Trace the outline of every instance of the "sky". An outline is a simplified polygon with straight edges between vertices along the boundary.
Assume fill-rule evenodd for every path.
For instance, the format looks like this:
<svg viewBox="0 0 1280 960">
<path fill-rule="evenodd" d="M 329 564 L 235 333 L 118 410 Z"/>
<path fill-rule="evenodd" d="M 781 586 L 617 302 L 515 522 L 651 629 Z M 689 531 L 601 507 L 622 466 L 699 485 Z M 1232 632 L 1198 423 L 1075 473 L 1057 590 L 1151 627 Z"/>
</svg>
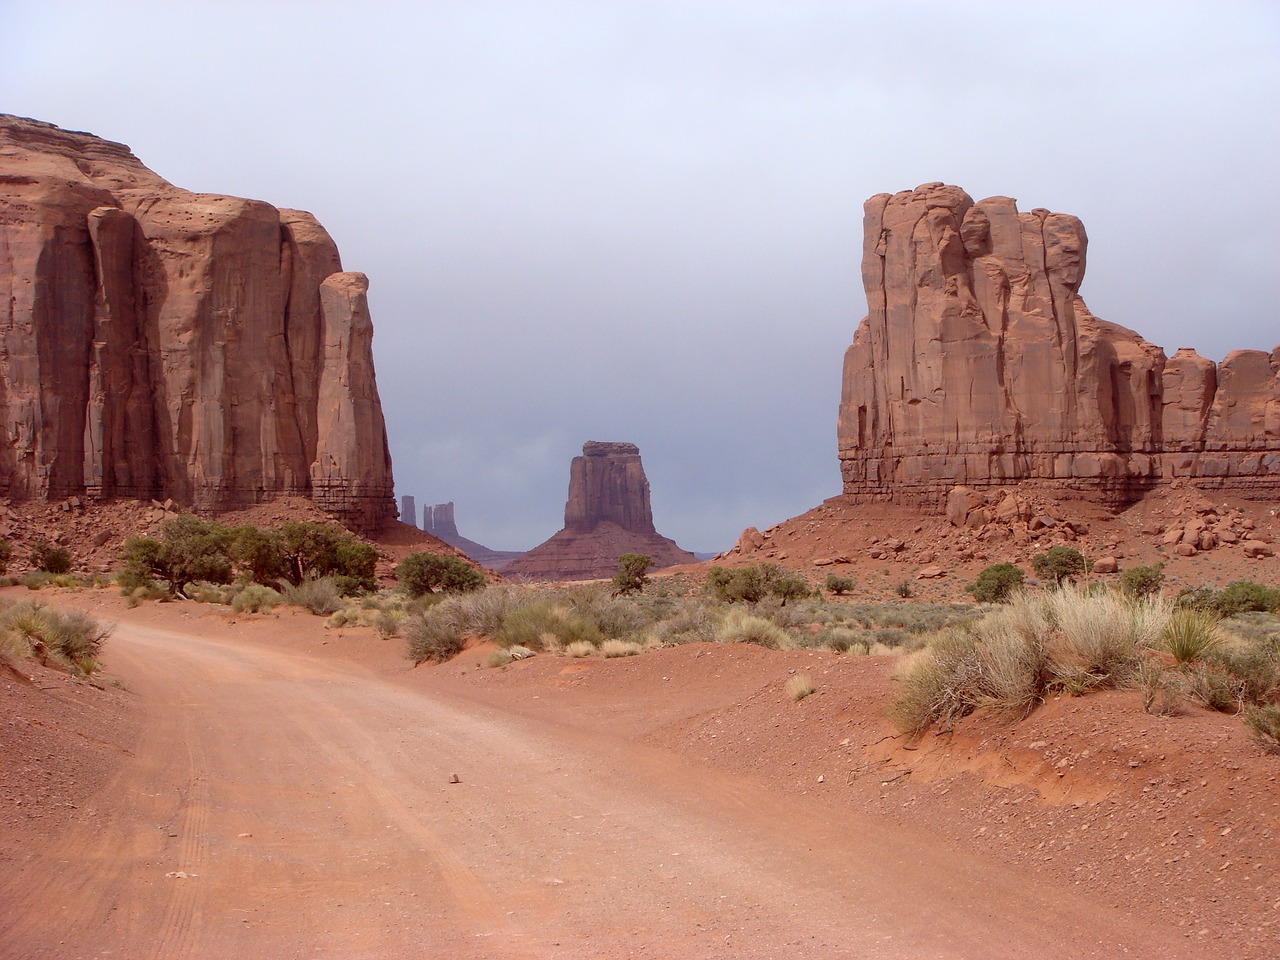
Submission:
<svg viewBox="0 0 1280 960">
<path fill-rule="evenodd" d="M 398 490 L 422 503 L 453 501 L 461 534 L 497 549 L 528 549 L 561 528 L 571 459 L 587 440 L 636 442 L 646 466 L 657 529 L 692 551 L 726 550 L 745 526 L 769 527 L 841 492 L 835 438 L 842 356 L 867 308 L 859 275 L 862 205 L 869 196 L 938 181 L 1081 217 L 1091 239 L 1082 293 L 1094 314 L 1134 329 L 1169 352 L 1187 345 L 1216 360 L 1233 348 L 1272 348 L 1280 338 L 1276 282 L 1280 267 L 1280 5 L 1272 0 L 1032 3 L 696 0 L 633 2 L 241 2 L 0 0 L 0 110 L 127 143 L 146 165 L 178 186 L 312 211 L 337 241 L 345 268 L 369 275 L 375 358 Z"/>
</svg>

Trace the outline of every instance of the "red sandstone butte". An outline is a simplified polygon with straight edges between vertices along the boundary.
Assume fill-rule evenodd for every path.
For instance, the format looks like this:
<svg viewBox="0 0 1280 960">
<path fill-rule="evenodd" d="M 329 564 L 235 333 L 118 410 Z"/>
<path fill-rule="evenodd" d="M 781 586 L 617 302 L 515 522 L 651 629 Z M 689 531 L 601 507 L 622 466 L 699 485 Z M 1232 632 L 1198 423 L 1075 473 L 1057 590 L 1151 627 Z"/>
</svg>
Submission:
<svg viewBox="0 0 1280 960">
<path fill-rule="evenodd" d="M 597 579 L 615 575 L 619 558 L 624 553 L 645 553 L 654 559 L 657 568 L 698 561 L 696 557 L 656 532 L 652 518 L 650 488 L 635 444 L 590 441 L 584 444 L 582 456 L 573 459 L 563 530 L 503 568 L 503 576 L 546 581 Z"/>
<path fill-rule="evenodd" d="M 22 501 L 68 497 L 166 499 L 202 512 L 220 512 L 286 496 L 306 496 L 353 526 L 369 529 L 395 517 L 391 463 L 374 373 L 365 275 L 343 272 L 337 247 L 310 213 L 278 209 L 262 201 L 184 191 L 151 172 L 123 145 L 33 120 L 0 114 L 0 298 L 7 305 L 0 326 L 0 494 Z"/>
<path fill-rule="evenodd" d="M 1113 505 L 1128 503 L 1178 477 L 1197 487 L 1261 500 L 1280 496 L 1280 351 L 1235 351 L 1218 365 L 1184 348 L 1171 357 L 1133 331 L 1093 316 L 1079 293 L 1086 265 L 1087 235 L 1078 218 L 1039 209 L 1020 214 L 1013 199 L 995 196 L 976 203 L 957 186 L 929 183 L 911 191 L 873 196 L 865 204 L 862 274 L 869 308 L 845 357 L 838 435 L 844 494 L 855 500 L 887 499 L 941 510 L 951 487 L 997 487 L 1032 480 L 1076 491 Z"/>
</svg>

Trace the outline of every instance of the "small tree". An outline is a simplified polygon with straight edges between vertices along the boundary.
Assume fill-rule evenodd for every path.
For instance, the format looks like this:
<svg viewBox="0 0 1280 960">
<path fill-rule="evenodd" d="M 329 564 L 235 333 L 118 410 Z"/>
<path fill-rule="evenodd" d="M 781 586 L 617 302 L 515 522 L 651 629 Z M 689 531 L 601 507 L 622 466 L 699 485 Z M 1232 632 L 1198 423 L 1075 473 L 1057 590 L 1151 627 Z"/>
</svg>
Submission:
<svg viewBox="0 0 1280 960">
<path fill-rule="evenodd" d="M 359 589 L 370 590 L 376 587 L 375 571 L 378 554 L 375 548 L 359 540 L 339 525 L 313 522 L 287 522 L 280 527 L 280 535 L 286 567 L 285 578 L 297 586 L 305 580 L 327 577 L 351 578 L 343 584 L 349 586 L 353 582 Z"/>
<path fill-rule="evenodd" d="M 1273 612 L 1280 608 L 1280 592 L 1252 581 L 1242 580 L 1229 583 L 1216 598 L 1216 605 L 1222 616 L 1229 617 L 1244 612 Z"/>
<path fill-rule="evenodd" d="M 1004 602 L 1019 588 L 1023 585 L 1025 578 L 1024 572 L 1014 564 L 1003 562 L 988 566 L 980 572 L 975 582 L 966 589 L 977 601 L 991 603 Z"/>
<path fill-rule="evenodd" d="M 422 552 L 409 555 L 397 567 L 395 573 L 397 579 L 409 595 L 416 598 L 439 590 L 445 593 L 462 593 L 481 589 L 485 582 L 483 575 L 460 558 Z"/>
<path fill-rule="evenodd" d="M 812 591 L 807 581 L 798 575 L 788 573 L 777 576 L 770 585 L 770 592 L 781 600 L 783 607 L 790 600 L 806 599 L 812 595 Z"/>
<path fill-rule="evenodd" d="M 38 541 L 32 546 L 30 561 L 34 568 L 52 574 L 64 574 L 70 571 L 72 564 L 72 555 L 69 549 L 43 539 Z"/>
<path fill-rule="evenodd" d="M 1059 586 L 1065 581 L 1073 581 L 1086 572 L 1087 566 L 1083 555 L 1073 548 L 1060 545 L 1050 548 L 1046 553 L 1035 555 L 1032 559 L 1033 568 L 1037 577 L 1055 586 Z"/>
<path fill-rule="evenodd" d="M 824 589 L 834 595 L 839 596 L 847 594 L 853 591 L 855 584 L 853 578 L 843 577 L 832 573 L 827 575 L 824 584 Z"/>
<path fill-rule="evenodd" d="M 167 585 L 170 598 L 176 597 L 187 584 L 198 581 L 220 584 L 230 583 L 232 572 L 230 549 L 234 533 L 227 527 L 189 515 L 183 515 L 164 522 L 161 540 L 144 537 L 133 537 L 126 541 L 123 552 L 125 564 L 124 579 L 135 583 L 155 579 Z"/>
<path fill-rule="evenodd" d="M 1120 582 L 1121 591 L 1128 596 L 1135 599 L 1141 599 L 1153 596 L 1159 593 L 1164 581 L 1163 564 L 1158 563 L 1150 566 L 1139 566 L 1128 568 L 1121 573 Z"/>
<path fill-rule="evenodd" d="M 267 530 L 251 525 L 236 527 L 232 532 L 231 557 L 246 577 L 259 584 L 272 585 L 284 579 L 288 579 L 289 565 L 285 555 L 284 542 L 279 532 L 274 530 Z"/>
<path fill-rule="evenodd" d="M 615 595 L 626 595 L 637 592 L 642 592 L 648 580 L 647 572 L 654 564 L 653 558 L 645 554 L 635 553 L 624 553 L 619 557 L 617 572 L 612 581 Z"/>
</svg>

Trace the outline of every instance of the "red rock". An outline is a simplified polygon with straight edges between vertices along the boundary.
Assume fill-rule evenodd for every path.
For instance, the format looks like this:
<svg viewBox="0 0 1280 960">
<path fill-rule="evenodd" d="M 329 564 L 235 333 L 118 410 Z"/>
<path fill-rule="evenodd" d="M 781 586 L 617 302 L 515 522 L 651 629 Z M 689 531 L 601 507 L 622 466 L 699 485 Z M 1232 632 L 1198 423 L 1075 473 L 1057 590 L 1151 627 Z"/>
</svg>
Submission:
<svg viewBox="0 0 1280 960">
<path fill-rule="evenodd" d="M 173 186 L 143 166 L 125 146 L 35 121 L 0 115 L 0 279 L 0 296 L 11 307 L 0 337 L 0 378 L 7 384 L 0 408 L 0 490 L 15 499 L 110 498 L 170 500 L 184 508 L 214 513 L 288 495 L 309 496 L 356 527 L 372 528 L 393 517 L 391 467 L 372 365 L 370 324 L 362 274 L 343 274 L 334 243 L 309 214 L 280 210 L 260 201 L 189 192 Z"/>
<path fill-rule="evenodd" d="M 1112 556 L 1102 556 L 1095 560 L 1092 567 L 1092 572 L 1100 574 L 1109 574 L 1116 573 L 1119 568 L 1118 562 L 1116 558 Z"/>
<path fill-rule="evenodd" d="M 649 485 L 635 444 L 588 441 L 571 464 L 569 494 L 565 509 L 565 526 L 559 533 L 505 567 L 504 574 L 538 580 L 578 580 L 611 577 L 616 573 L 618 557 L 630 551 L 650 555 L 658 568 L 697 561 L 695 556 L 656 532 L 652 518 Z"/>
<path fill-rule="evenodd" d="M 916 576 L 917 580 L 942 578 L 946 576 L 946 572 L 942 567 L 936 566 L 926 566 L 917 571 Z"/>
<path fill-rule="evenodd" d="M 959 187 L 931 183 L 912 191 L 874 196 L 865 205 L 862 274 L 870 310 L 846 353 L 838 429 L 844 495 L 854 499 L 889 499 L 939 510 L 955 486 L 980 490 L 1032 480 L 1082 492 L 1111 506 L 1129 503 L 1164 483 L 1174 488 L 1182 477 L 1197 487 L 1268 499 L 1280 496 L 1280 350 L 1235 352 L 1217 366 L 1184 349 L 1171 358 L 1132 331 L 1093 316 L 1078 293 L 1085 269 L 1087 238 L 1079 219 L 1042 210 L 1019 213 L 1013 200 L 997 196 L 976 203 Z"/>
<path fill-rule="evenodd" d="M 1195 556 L 1198 552 L 1195 546 L 1188 543 L 1179 543 L 1174 547 L 1174 551 L 1177 555 L 1186 557 Z"/>
<path fill-rule="evenodd" d="M 1267 544 L 1258 540 L 1245 540 L 1240 545 L 1243 552 L 1248 558 L 1264 558 L 1274 556 L 1274 550 Z"/>
</svg>

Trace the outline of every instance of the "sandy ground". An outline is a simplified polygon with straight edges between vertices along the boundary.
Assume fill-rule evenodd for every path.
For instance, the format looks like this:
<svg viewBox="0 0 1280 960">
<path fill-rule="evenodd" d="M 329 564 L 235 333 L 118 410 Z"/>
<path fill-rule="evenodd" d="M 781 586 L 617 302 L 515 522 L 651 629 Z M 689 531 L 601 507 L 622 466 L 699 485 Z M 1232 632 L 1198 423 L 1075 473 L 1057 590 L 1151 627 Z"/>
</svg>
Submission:
<svg viewBox="0 0 1280 960">
<path fill-rule="evenodd" d="M 194 604 L 148 604 L 131 611 L 107 591 L 41 592 L 45 602 L 81 606 L 117 624 L 98 689 L 42 671 L 0 675 L 5 752 L 0 764 L 0 956 L 7 958 L 167 957 L 941 957 L 1273 957 L 1280 946 L 1280 761 L 1251 744 L 1238 720 L 1195 710 L 1174 718 L 1148 718 L 1127 694 L 1052 702 L 1016 729 L 973 720 L 954 735 L 905 749 L 880 716 L 891 686 L 886 660 L 700 644 L 607 662 L 538 657 L 503 670 L 478 669 L 482 648 L 441 667 L 410 668 L 399 645 L 362 630 L 324 631 L 320 620 L 295 611 L 246 618 Z M 813 677 L 819 692 L 794 704 L 781 689 L 796 670 Z"/>
</svg>

